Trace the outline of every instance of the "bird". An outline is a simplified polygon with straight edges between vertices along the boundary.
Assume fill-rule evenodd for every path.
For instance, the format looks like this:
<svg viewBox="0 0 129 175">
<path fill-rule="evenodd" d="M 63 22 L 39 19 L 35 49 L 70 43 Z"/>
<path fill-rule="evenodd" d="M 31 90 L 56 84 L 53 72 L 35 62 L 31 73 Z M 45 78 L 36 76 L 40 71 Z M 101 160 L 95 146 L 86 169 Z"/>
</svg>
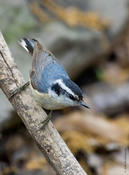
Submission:
<svg viewBox="0 0 129 175">
<path fill-rule="evenodd" d="M 78 85 L 74 82 L 73 82 L 64 68 L 59 62 L 55 56 L 50 51 L 45 48 L 45 46 L 41 45 L 39 41 L 35 39 L 30 39 L 25 37 L 19 40 L 19 44 L 32 56 L 32 66 L 30 72 L 30 80 L 28 84 L 24 85 L 21 89 L 27 85 L 30 84 L 31 91 L 34 98 L 44 109 L 49 110 L 51 111 L 73 106 L 82 106 L 86 108 L 89 108 L 88 104 L 85 103 L 83 97 L 82 91 Z M 51 115 L 43 121 L 44 125 L 48 122 L 51 117 Z"/>
</svg>

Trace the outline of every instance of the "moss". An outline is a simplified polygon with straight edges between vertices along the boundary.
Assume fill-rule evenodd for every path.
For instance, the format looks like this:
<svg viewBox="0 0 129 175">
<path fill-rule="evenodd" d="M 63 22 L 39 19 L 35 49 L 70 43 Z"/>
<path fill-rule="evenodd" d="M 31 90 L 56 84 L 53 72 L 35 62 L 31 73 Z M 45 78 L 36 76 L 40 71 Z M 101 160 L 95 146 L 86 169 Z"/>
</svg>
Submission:
<svg viewBox="0 0 129 175">
<path fill-rule="evenodd" d="M 6 21 L 6 25 L 4 21 L 4 25 L 5 24 L 4 26 L 3 24 L 4 28 L 2 28 L 2 31 L 8 44 L 15 41 L 16 40 L 27 33 L 28 33 L 36 28 L 37 24 L 37 21 L 32 17 L 27 8 L 26 9 L 19 7 L 15 7 L 14 6 L 13 11 L 11 7 L 9 8 L 7 8 L 2 15 L 4 19 L 2 21 L 5 19 Z M 8 13 L 6 17 L 5 14 L 6 13 L 7 13 L 8 10 Z"/>
</svg>

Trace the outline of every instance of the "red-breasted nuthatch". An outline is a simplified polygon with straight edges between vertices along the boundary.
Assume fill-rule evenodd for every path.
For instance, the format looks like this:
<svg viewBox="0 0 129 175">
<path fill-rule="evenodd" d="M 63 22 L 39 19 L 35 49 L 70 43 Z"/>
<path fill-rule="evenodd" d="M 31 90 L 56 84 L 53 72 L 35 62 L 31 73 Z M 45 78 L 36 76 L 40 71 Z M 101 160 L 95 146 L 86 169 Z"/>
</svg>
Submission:
<svg viewBox="0 0 129 175">
<path fill-rule="evenodd" d="M 83 97 L 82 92 L 78 85 L 73 82 L 70 78 L 65 70 L 58 62 L 54 55 L 43 47 L 42 46 L 37 40 L 33 39 L 32 40 L 30 39 L 24 38 L 20 40 L 20 45 L 24 48 L 32 55 L 33 55 L 32 65 L 32 69 L 30 73 L 30 81 L 32 92 L 35 98 L 40 104 L 43 108 L 50 110 L 63 109 L 61 108 L 72 106 L 77 106 L 81 105 L 87 108 L 89 108 L 87 104 L 83 101 Z"/>
<path fill-rule="evenodd" d="M 82 92 L 78 85 L 73 82 L 70 78 L 65 70 L 58 62 L 54 55 L 42 46 L 38 41 L 34 39 L 22 38 L 19 42 L 22 47 L 33 56 L 32 64 L 32 68 L 30 74 L 30 85 L 32 92 L 33 95 L 36 101 L 44 108 L 48 110 L 54 110 L 72 106 L 83 106 L 87 108 L 89 108 L 87 104 L 84 102 Z"/>
</svg>

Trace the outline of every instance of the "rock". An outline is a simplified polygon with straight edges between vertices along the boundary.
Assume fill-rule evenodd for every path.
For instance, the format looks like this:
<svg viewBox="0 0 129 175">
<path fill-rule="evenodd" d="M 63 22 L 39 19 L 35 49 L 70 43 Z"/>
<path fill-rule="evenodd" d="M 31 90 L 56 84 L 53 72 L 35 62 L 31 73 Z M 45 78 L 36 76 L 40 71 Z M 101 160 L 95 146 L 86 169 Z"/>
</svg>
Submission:
<svg viewBox="0 0 129 175">
<path fill-rule="evenodd" d="M 89 29 L 83 26 L 69 27 L 58 21 L 58 22 L 49 23 L 44 27 L 42 37 L 41 39 L 48 48 L 55 53 L 55 55 L 59 58 L 66 69 L 73 79 L 74 79 L 83 71 L 88 67 L 93 64 L 101 60 L 101 56 L 108 51 L 112 47 L 112 43 L 124 28 L 127 22 L 128 18 L 128 8 L 127 4 L 128 0 L 108 0 L 110 1 L 104 0 L 90 0 L 92 1 L 86 0 L 87 1 L 82 0 L 78 2 L 76 1 L 74 2 L 69 0 L 65 2 L 61 0 L 55 0 L 56 4 L 66 8 L 72 6 L 79 7 L 86 12 L 93 12 L 99 15 L 103 22 L 109 20 L 109 25 L 106 31 L 102 30 Z M 57 19 L 61 18 L 53 11 L 47 10 L 47 6 L 43 5 L 47 2 L 42 3 L 42 0 L 37 1 L 37 3 L 41 9 L 39 9 L 43 11 L 49 16 L 55 15 Z M 32 6 L 33 0 L 27 0 Z M 95 21 L 100 22 L 101 21 Z M 63 21 L 65 24 L 64 20 Z"/>
<path fill-rule="evenodd" d="M 111 25 L 110 26 L 108 30 L 109 30 L 107 35 L 109 35 L 107 36 L 112 38 L 110 39 L 115 39 L 116 35 L 117 35 L 122 31 L 128 20 L 128 6 L 129 0 L 107 0 L 89 0 L 87 4 L 87 9 L 90 11 L 95 11 L 99 13 L 102 18 L 109 20 Z"/>
<path fill-rule="evenodd" d="M 107 38 L 106 39 L 104 34 L 98 31 L 87 29 L 81 29 L 72 30 L 64 25 L 59 23 L 52 23 L 47 26 L 44 30 L 43 36 L 43 41 L 47 43 L 49 49 L 55 54 L 57 58 L 61 59 L 61 63 L 66 69 L 72 78 L 73 79 L 75 79 L 84 69 L 90 65 L 94 64 L 99 57 L 96 57 L 99 55 L 108 51 L 109 47 L 109 42 Z M 47 41 L 45 38 L 47 38 L 45 36 L 49 36 L 50 38 L 50 42 L 48 37 Z"/>
<path fill-rule="evenodd" d="M 99 82 L 101 83 L 95 83 L 95 84 L 85 88 L 87 89 L 83 91 L 85 92 L 86 91 L 90 100 L 95 111 L 98 112 L 104 113 L 110 116 L 112 116 L 123 112 L 128 111 L 129 101 L 129 83 L 125 83 L 120 85 L 117 87 L 108 84 L 103 82 Z"/>
</svg>

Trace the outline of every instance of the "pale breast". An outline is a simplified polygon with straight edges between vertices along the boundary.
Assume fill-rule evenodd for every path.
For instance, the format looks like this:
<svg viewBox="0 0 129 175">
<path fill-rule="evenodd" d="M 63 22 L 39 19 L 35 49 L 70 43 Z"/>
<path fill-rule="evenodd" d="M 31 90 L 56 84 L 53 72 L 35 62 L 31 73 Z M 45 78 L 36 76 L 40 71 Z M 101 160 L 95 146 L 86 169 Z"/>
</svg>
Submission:
<svg viewBox="0 0 129 175">
<path fill-rule="evenodd" d="M 62 97 L 59 97 L 55 98 L 46 93 L 41 93 L 36 90 L 32 88 L 32 86 L 30 86 L 31 88 L 32 94 L 36 101 L 44 108 L 48 110 L 54 110 L 61 109 L 65 108 L 69 106 L 75 106 L 75 104 L 73 104 L 67 100 L 66 99 L 62 99 Z"/>
</svg>

